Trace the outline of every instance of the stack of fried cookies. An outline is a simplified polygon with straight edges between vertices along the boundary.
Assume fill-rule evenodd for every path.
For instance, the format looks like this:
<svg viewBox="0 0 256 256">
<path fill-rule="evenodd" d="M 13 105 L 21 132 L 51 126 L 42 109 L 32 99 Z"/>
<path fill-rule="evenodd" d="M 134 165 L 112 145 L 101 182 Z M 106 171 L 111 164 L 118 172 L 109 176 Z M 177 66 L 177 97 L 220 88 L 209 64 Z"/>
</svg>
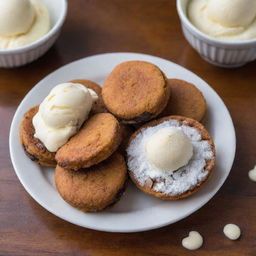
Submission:
<svg viewBox="0 0 256 256">
<path fill-rule="evenodd" d="M 31 121 L 38 110 L 38 106 L 31 108 L 25 115 L 20 127 L 20 138 L 25 151 L 30 158 L 43 166 L 51 166 L 56 167 L 55 172 L 55 181 L 56 187 L 64 200 L 75 207 L 87 212 L 100 211 L 116 203 L 121 197 L 125 189 L 127 181 L 127 167 L 123 155 L 117 151 L 121 143 L 124 131 L 123 127 L 115 117 L 111 113 L 106 113 L 101 96 L 101 87 L 98 85 L 88 80 L 75 80 L 74 83 L 80 83 L 93 90 L 99 95 L 99 98 L 93 107 L 89 118 L 80 129 L 78 133 L 74 136 L 55 153 L 49 152 L 40 140 L 34 137 L 35 130 Z"/>
<path fill-rule="evenodd" d="M 55 166 L 55 181 L 56 187 L 63 199 L 73 206 L 86 212 L 101 211 L 116 203 L 121 197 L 127 184 L 127 161 L 129 161 L 129 155 L 125 156 L 126 149 L 132 142 L 135 136 L 146 127 L 168 120 L 180 120 L 192 127 L 197 127 L 204 138 L 210 143 L 213 156 L 207 163 L 209 174 L 206 178 L 184 193 L 176 196 L 169 196 L 156 192 L 154 188 L 154 181 L 150 184 L 141 185 L 133 171 L 129 169 L 129 173 L 132 180 L 142 191 L 154 196 L 165 199 L 177 199 L 185 197 L 197 190 L 208 178 L 213 168 L 215 160 L 214 145 L 209 134 L 200 123 L 206 111 L 206 102 L 201 92 L 193 85 L 182 80 L 174 79 L 167 79 L 163 72 L 154 64 L 142 61 L 130 61 L 119 64 L 109 75 L 102 88 L 92 81 L 79 79 L 70 82 L 79 83 L 93 90 L 98 94 L 99 98 L 93 107 L 90 115 L 77 134 L 70 138 L 55 154 L 48 151 L 40 140 L 34 137 L 35 131 L 32 122 L 33 116 L 38 112 L 38 106 L 32 108 L 25 115 L 20 127 L 20 134 L 21 142 L 28 156 L 33 160 L 44 166 Z M 154 120 L 159 117 L 164 119 Z"/>
</svg>

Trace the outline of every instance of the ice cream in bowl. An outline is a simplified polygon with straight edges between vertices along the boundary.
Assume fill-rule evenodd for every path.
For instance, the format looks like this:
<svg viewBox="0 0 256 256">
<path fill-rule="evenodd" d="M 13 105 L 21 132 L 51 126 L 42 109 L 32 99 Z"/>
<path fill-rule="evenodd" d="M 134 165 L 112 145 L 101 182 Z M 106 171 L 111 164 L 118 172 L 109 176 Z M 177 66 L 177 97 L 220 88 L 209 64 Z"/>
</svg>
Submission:
<svg viewBox="0 0 256 256">
<path fill-rule="evenodd" d="M 42 2 L 37 0 L 2 0 L 0 3 L 0 47 L 1 50 L 18 48 L 31 43 L 39 39 L 45 35 L 50 29 L 50 19 L 48 10 Z"/>
<path fill-rule="evenodd" d="M 223 67 L 238 67 L 256 59 L 256 0 L 177 0 L 177 9 L 181 21 L 182 29 L 186 39 L 191 45 L 201 56 L 205 60 L 215 65 Z"/>
<path fill-rule="evenodd" d="M 67 4 L 66 0 L 58 0 L 54 1 L 46 0 L 0 0 L 0 7 L 0 67 L 15 67 L 24 65 L 35 60 L 44 54 L 53 44 L 57 38 L 66 16 L 67 10 Z"/>
</svg>

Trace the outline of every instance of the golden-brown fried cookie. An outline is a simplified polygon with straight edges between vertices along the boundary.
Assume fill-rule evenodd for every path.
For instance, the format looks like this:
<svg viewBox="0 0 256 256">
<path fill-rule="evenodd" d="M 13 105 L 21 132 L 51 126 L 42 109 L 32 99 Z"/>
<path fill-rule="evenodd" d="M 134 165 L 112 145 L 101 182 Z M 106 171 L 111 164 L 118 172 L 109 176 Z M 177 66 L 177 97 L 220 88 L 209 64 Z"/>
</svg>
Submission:
<svg viewBox="0 0 256 256">
<path fill-rule="evenodd" d="M 200 90 L 195 87 L 194 85 L 183 80 L 175 79 L 168 79 L 168 85 L 170 86 L 172 94 L 170 99 L 166 107 L 163 111 L 159 116 L 162 117 L 172 115 L 178 115 L 188 117 L 196 120 L 201 121 L 205 114 L 207 107 L 205 99 L 203 95 Z"/>
<path fill-rule="evenodd" d="M 59 166 L 68 169 L 77 170 L 83 168 L 87 168 L 93 165 L 97 164 L 106 159 L 117 149 L 121 142 L 122 136 L 122 130 L 121 126 L 117 120 L 112 114 L 108 113 L 99 113 L 89 118 L 85 123 L 78 133 L 74 136 L 64 145 L 60 148 L 56 154 L 55 158 Z"/>
<path fill-rule="evenodd" d="M 78 83 L 83 85 L 88 88 L 91 89 L 97 93 L 98 97 L 98 99 L 94 104 L 91 111 L 92 111 L 92 114 L 101 113 L 103 113 L 108 112 L 106 108 L 102 99 L 102 95 L 101 94 L 102 88 L 96 83 L 92 81 L 84 79 L 76 79 L 76 80 L 69 81 L 73 83 Z"/>
<path fill-rule="evenodd" d="M 169 116 L 150 122 L 143 126 L 132 135 L 127 151 L 127 163 L 130 177 L 136 186 L 144 192 L 155 197 L 167 200 L 175 200 L 187 197 L 198 191 L 211 175 L 215 164 L 215 149 L 213 141 L 209 134 L 202 124 L 195 120 L 180 116 Z M 167 127 L 179 127 L 189 138 L 193 146 L 193 155 L 187 165 L 173 172 L 163 171 L 157 169 L 148 162 L 146 155 L 143 155 L 145 151 L 144 148 L 147 139 L 159 129 Z"/>
<path fill-rule="evenodd" d="M 66 202 L 79 209 L 86 212 L 94 212 L 103 210 L 115 204 L 121 197 L 126 187 L 127 173 L 126 165 L 123 157 L 118 153 L 114 153 L 111 157 L 97 165 L 94 166 L 87 169 L 81 169 L 75 172 L 70 170 L 67 170 L 59 166 L 56 167 L 55 176 L 55 184 L 60 194 Z"/>
<path fill-rule="evenodd" d="M 162 112 L 166 105 L 170 96 L 170 88 L 167 84 L 165 76 L 158 67 L 150 63 L 142 61 L 130 61 L 119 64 L 114 69 L 108 77 L 103 86 L 102 93 L 103 100 L 108 110 L 125 123 L 138 123 L 145 122 L 152 119 L 160 113 Z"/>
<path fill-rule="evenodd" d="M 26 153 L 30 159 L 38 163 L 43 166 L 51 166 L 56 167 L 55 154 L 54 152 L 49 152 L 44 145 L 40 140 L 34 137 L 35 130 L 34 129 L 32 122 L 32 120 L 34 116 L 38 111 L 38 106 L 35 106 L 26 112 L 20 126 L 20 139 Z"/>
</svg>

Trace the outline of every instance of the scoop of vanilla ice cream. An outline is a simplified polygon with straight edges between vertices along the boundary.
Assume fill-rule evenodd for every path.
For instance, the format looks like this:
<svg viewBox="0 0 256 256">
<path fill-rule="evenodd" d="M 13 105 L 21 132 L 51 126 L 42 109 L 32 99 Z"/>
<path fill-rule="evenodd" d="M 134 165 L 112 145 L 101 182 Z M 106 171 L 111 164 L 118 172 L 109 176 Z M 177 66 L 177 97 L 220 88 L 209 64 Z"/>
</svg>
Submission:
<svg viewBox="0 0 256 256">
<path fill-rule="evenodd" d="M 189 3 L 187 12 L 189 18 L 193 25 L 206 34 L 215 38 L 221 39 L 229 41 L 234 41 L 247 40 L 256 38 L 256 0 L 190 0 Z"/>
<path fill-rule="evenodd" d="M 59 147 L 66 143 L 69 138 L 77 132 L 85 120 L 87 119 L 93 104 L 98 98 L 97 94 L 92 90 L 80 84 L 68 83 L 64 83 L 58 85 L 52 89 L 48 96 L 46 97 L 40 105 L 38 113 L 34 116 L 33 123 L 35 130 L 35 137 L 41 140 L 50 152 L 56 152 Z"/>
<path fill-rule="evenodd" d="M 50 29 L 50 19 L 49 12 L 47 8 L 41 0 L 4 0 L 0 0 L 0 48 L 1 50 L 18 48 L 29 44 L 39 39 L 45 35 Z M 20 4 L 29 3 L 29 7 L 20 8 L 16 8 L 14 2 L 17 1 L 20 6 Z M 9 8 L 4 8 L 5 5 L 14 6 L 15 10 L 13 11 Z M 32 24 L 28 25 L 30 20 Z M 9 11 L 12 11 L 12 12 L 8 14 Z"/>
<path fill-rule="evenodd" d="M 242 26 L 244 27 L 250 24 L 254 19 L 256 15 L 256 1 L 254 0 L 209 0 L 207 7 L 206 12 L 209 18 L 213 21 L 218 23 L 223 26 L 228 27 L 237 27 Z"/>
<path fill-rule="evenodd" d="M 35 17 L 35 10 L 32 4 L 31 4 L 30 0 L 0 0 L 0 35 L 3 36 L 13 36 L 21 34 L 25 34 L 31 27 L 34 21 Z"/>
<path fill-rule="evenodd" d="M 174 171 L 187 164 L 191 158 L 193 154 L 193 148 L 192 144 L 187 136 L 181 129 L 171 127 L 169 128 L 163 128 L 159 130 L 150 137 L 147 142 L 145 146 L 146 155 L 148 162 L 155 167 L 160 170 L 169 171 Z"/>
<path fill-rule="evenodd" d="M 90 111 L 95 97 L 97 97 L 96 93 L 80 84 L 66 83 L 59 85 L 52 89 L 50 93 L 44 100 L 40 106 L 39 110 L 42 118 L 47 126 L 55 128 L 60 128 L 66 126 L 80 126 L 84 121 Z"/>
</svg>

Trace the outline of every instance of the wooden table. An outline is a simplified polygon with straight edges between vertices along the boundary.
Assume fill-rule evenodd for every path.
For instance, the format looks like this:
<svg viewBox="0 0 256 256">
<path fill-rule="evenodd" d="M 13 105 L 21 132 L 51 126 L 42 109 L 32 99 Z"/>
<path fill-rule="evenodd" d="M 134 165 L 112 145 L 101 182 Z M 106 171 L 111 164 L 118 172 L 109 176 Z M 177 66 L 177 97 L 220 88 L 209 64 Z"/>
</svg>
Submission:
<svg viewBox="0 0 256 256">
<path fill-rule="evenodd" d="M 256 224 L 256 183 L 251 182 L 248 178 L 248 172 L 256 162 L 256 129 L 256 61 L 238 69 L 224 69 L 212 66 L 201 59 L 199 55 L 190 47 L 182 35 L 179 20 L 176 12 L 174 0 L 71 0 L 69 4 L 69 13 L 61 35 L 54 47 L 43 57 L 37 61 L 25 67 L 14 69 L 0 69 L 0 225 L 0 256 L 37 255 L 41 256 L 52 255 L 56 256 L 77 255 L 111 255 L 115 256 L 126 255 L 163 255 L 177 256 L 188 255 L 211 256 L 215 255 L 240 256 L 256 256 L 256 242 L 255 238 Z M 139 233 L 124 234 L 100 232 L 78 227 L 62 220 L 48 212 L 39 205 L 29 196 L 20 183 L 16 176 L 11 163 L 8 150 L 8 139 L 9 129 L 13 115 L 19 103 L 28 91 L 42 78 L 57 68 L 76 59 L 100 53 L 126 51 L 146 53 L 162 57 L 177 63 L 193 71 L 209 83 L 223 99 L 230 111 L 235 125 L 237 137 L 237 154 L 230 176 L 216 196 L 206 205 L 201 209 L 187 218 L 175 224 L 156 230 Z M 181 246 L 181 240 L 191 230 L 198 230 L 205 238 L 204 246 L 200 250 L 193 252 L 188 251 Z M 238 224 L 243 231 L 240 241 L 231 241 L 225 238 L 222 232 L 223 226 L 229 222 Z"/>
</svg>

